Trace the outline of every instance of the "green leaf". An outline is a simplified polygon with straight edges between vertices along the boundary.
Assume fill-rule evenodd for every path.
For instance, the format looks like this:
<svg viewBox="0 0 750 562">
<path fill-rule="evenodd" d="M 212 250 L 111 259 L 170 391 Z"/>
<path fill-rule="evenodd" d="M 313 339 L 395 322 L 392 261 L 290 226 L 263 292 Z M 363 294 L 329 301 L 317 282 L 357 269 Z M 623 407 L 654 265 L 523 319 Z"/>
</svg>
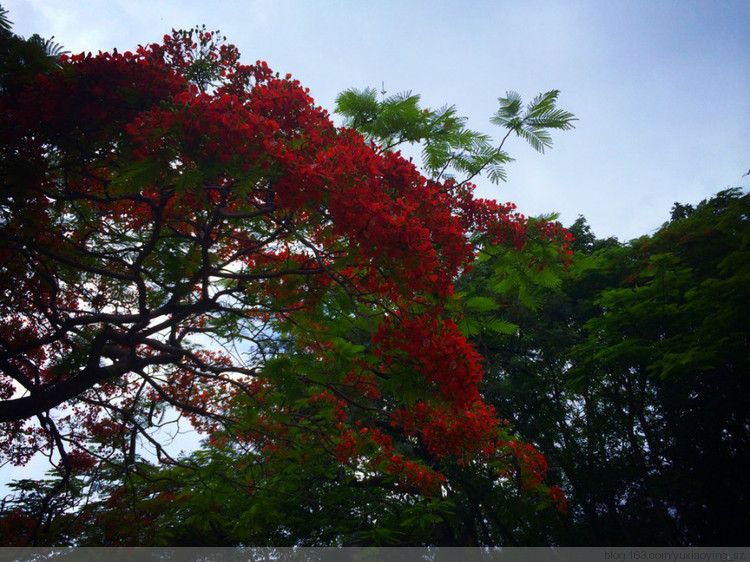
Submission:
<svg viewBox="0 0 750 562">
<path fill-rule="evenodd" d="M 465 307 L 475 312 L 484 312 L 492 310 L 496 310 L 501 307 L 495 300 L 489 297 L 479 296 L 475 296 L 464 301 Z"/>
<path fill-rule="evenodd" d="M 162 178 L 164 171 L 159 164 L 150 159 L 144 159 L 132 163 L 122 169 L 121 173 L 111 179 L 110 187 L 117 188 L 120 193 L 128 194 L 139 192 L 143 187 L 153 183 Z"/>
<path fill-rule="evenodd" d="M 457 325 L 461 331 L 465 336 L 470 337 L 477 335 L 482 332 L 481 326 L 480 322 L 476 319 L 472 317 L 465 316 L 458 319 Z"/>
<path fill-rule="evenodd" d="M 354 344 L 343 338 L 339 337 L 335 337 L 331 339 L 334 350 L 346 357 L 352 357 L 359 354 L 367 348 L 363 345 Z"/>
<path fill-rule="evenodd" d="M 497 318 L 499 319 L 494 319 L 488 322 L 484 323 L 483 327 L 487 330 L 501 334 L 509 335 L 513 335 L 517 333 L 519 329 L 519 325 Z"/>
<path fill-rule="evenodd" d="M 520 95 L 515 92 L 508 92 L 507 98 L 498 98 L 501 107 L 491 119 L 492 123 L 505 128 L 527 141 L 536 150 L 543 153 L 544 149 L 552 147 L 552 139 L 548 129 L 570 130 L 573 126 L 572 122 L 576 120 L 574 114 L 555 107 L 559 94 L 559 90 L 552 90 L 542 94 L 537 95 L 527 107 L 525 112 L 521 115 L 521 107 L 522 103 Z"/>
</svg>

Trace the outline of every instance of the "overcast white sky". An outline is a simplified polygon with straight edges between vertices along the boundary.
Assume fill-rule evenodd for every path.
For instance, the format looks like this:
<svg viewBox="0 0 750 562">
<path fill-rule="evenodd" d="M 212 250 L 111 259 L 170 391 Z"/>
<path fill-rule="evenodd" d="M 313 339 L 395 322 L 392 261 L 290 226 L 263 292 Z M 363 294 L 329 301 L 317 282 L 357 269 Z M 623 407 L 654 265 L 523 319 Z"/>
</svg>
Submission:
<svg viewBox="0 0 750 562">
<path fill-rule="evenodd" d="M 578 115 L 577 129 L 555 134 L 554 148 L 540 156 L 518 139 L 507 146 L 517 161 L 508 167 L 508 182 L 497 187 L 479 180 L 479 195 L 516 203 L 526 215 L 558 211 L 565 225 L 584 214 L 599 237 L 614 235 L 624 240 L 652 232 L 667 219 L 673 202 L 694 203 L 730 186 L 750 187 L 750 176 L 742 177 L 750 167 L 750 1 L 633 0 L 497 1 L 224 0 L 0 0 L 10 13 L 16 34 L 52 36 L 70 52 L 127 49 L 158 40 L 173 28 L 189 28 L 200 24 L 222 31 L 240 50 L 246 63 L 263 60 L 281 74 L 290 73 L 309 89 L 318 104 L 332 111 L 336 95 L 346 88 L 384 87 L 390 93 L 408 90 L 421 94 L 425 106 L 456 105 L 460 114 L 469 117 L 469 127 L 500 137 L 500 131 L 487 121 L 497 108 L 497 98 L 514 89 L 527 100 L 549 89 L 561 89 L 560 106 Z"/>
</svg>

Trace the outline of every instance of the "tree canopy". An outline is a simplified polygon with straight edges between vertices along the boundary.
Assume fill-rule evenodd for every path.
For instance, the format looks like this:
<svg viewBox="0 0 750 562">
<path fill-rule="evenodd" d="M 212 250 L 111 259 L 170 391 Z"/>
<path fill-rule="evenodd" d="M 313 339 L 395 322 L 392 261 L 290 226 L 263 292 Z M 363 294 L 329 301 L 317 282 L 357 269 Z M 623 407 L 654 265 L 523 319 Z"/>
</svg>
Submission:
<svg viewBox="0 0 750 562">
<path fill-rule="evenodd" d="M 653 234 L 625 243 L 596 239 L 583 218 L 572 225 L 574 257 L 566 275 L 556 284 L 537 284 L 531 296 L 523 297 L 511 275 L 503 271 L 508 258 L 502 258 L 495 269 L 477 268 L 462 280 L 459 290 L 475 290 L 501 304 L 494 314 L 519 328 L 514 337 L 480 332 L 473 338 L 487 369 L 482 392 L 490 404 L 505 414 L 520 433 L 531 438 L 548 461 L 551 473 L 568 495 L 570 516 L 565 526 L 553 530 L 545 542 L 579 546 L 648 545 L 703 546 L 744 544 L 750 516 L 747 472 L 750 468 L 749 368 L 748 306 L 747 291 L 750 242 L 750 195 L 731 188 L 695 205 L 675 203 L 671 219 Z"/>
<path fill-rule="evenodd" d="M 57 479 L 23 490 L 21 505 L 6 517 L 6 537 L 22 540 L 101 544 L 149 544 L 157 527 L 156 513 L 176 498 L 173 490 L 151 486 L 155 467 L 143 454 L 148 446 L 163 465 L 199 469 L 206 458 L 175 459 L 160 442 L 159 429 L 183 417 L 210 438 L 216 454 L 230 460 L 219 480 L 257 499 L 255 513 L 286 495 L 304 510 L 336 505 L 338 491 L 367 490 L 372 505 L 400 498 L 400 505 L 433 505 L 449 493 L 452 467 L 480 466 L 509 499 L 565 506 L 559 489 L 547 487 L 544 457 L 505 426 L 480 394 L 481 359 L 450 314 L 461 297 L 453 290 L 457 277 L 470 268 L 478 247 L 506 245 L 522 250 L 529 239 L 548 238 L 555 263 L 567 260 L 568 235 L 555 222 L 528 220 L 511 206 L 473 198 L 471 184 L 443 178 L 428 179 L 399 155 L 369 143 L 356 130 L 336 128 L 295 79 L 277 76 L 263 63 L 242 65 L 237 50 L 216 34 L 201 28 L 165 36 L 163 42 L 124 52 L 58 56 L 56 64 L 25 75 L 18 94 L 6 91 L 2 94 L 0 234 L 0 423 L 3 460 L 21 465 L 40 452 L 56 464 Z M 107 513 L 94 511 L 89 536 L 64 528 L 73 501 L 90 501 L 100 497 L 119 525 L 132 518 L 132 536 L 112 531 Z M 365 513 L 355 494 L 347 503 L 360 527 L 385 515 Z M 304 484 L 331 481 L 333 495 L 323 502 L 320 488 L 305 496 Z M 289 531 L 261 539 L 235 534 L 233 540 L 291 541 Z M 396 536 L 369 536 L 366 540 L 389 543 L 412 540 L 402 532 Z M 435 525 L 443 519 L 415 518 L 414 526 Z M 314 539 L 340 541 L 346 534 L 339 531 Z M 99 484 L 107 474 L 116 474 L 120 485 Z M 265 500 L 262 491 L 272 486 L 273 501 Z"/>
</svg>

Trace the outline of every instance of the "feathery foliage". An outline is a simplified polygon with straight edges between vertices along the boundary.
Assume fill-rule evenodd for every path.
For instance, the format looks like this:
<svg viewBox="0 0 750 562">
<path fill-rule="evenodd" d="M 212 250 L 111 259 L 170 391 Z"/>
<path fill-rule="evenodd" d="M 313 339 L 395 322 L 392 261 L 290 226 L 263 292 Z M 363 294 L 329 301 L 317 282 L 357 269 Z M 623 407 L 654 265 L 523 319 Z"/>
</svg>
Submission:
<svg viewBox="0 0 750 562">
<path fill-rule="evenodd" d="M 518 93 L 512 91 L 507 93 L 505 98 L 498 98 L 501 107 L 491 120 L 493 124 L 503 127 L 514 133 L 525 140 L 536 150 L 543 153 L 545 148 L 551 148 L 552 141 L 549 129 L 568 130 L 575 127 L 572 122 L 576 120 L 575 116 L 571 113 L 556 107 L 556 103 L 560 92 L 556 90 L 551 90 L 534 98 L 526 107 L 522 114 L 522 99 Z"/>
<path fill-rule="evenodd" d="M 428 176 L 437 181 L 447 178 L 455 178 L 462 184 L 483 173 L 494 184 L 506 180 L 505 165 L 514 160 L 503 149 L 504 142 L 513 133 L 527 141 L 532 147 L 541 152 L 552 143 L 548 129 L 570 130 L 576 119 L 573 114 L 555 107 L 559 91 L 555 90 L 539 95 L 526 107 L 524 113 L 520 96 L 512 91 L 504 98 L 499 98 L 501 106 L 490 122 L 508 129 L 498 146 L 489 135 L 472 130 L 466 126 L 467 118 L 458 115 L 455 106 L 445 106 L 436 110 L 419 107 L 420 96 L 410 92 L 400 93 L 378 100 L 378 92 L 371 87 L 363 90 L 351 89 L 341 92 L 336 101 L 336 112 L 344 117 L 344 125 L 356 129 L 369 140 L 378 144 L 386 151 L 391 151 L 404 144 L 421 144 L 423 168 Z"/>
</svg>

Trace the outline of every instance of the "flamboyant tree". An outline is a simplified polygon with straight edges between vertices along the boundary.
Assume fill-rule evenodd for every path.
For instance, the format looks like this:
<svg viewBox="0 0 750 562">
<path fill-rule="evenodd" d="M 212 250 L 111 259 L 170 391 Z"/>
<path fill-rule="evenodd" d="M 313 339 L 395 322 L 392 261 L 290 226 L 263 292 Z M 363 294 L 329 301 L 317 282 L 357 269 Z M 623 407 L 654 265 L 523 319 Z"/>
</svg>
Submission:
<svg viewBox="0 0 750 562">
<path fill-rule="evenodd" d="M 160 442 L 160 427 L 185 417 L 218 448 L 240 450 L 277 468 L 308 465 L 343 472 L 350 483 L 435 497 L 445 493 L 443 466 L 480 464 L 491 467 L 492 479 L 557 504 L 563 499 L 545 486 L 544 458 L 506 429 L 480 395 L 481 359 L 447 311 L 455 308 L 454 281 L 472 262 L 479 244 L 508 245 L 522 251 L 529 238 L 548 238 L 558 251 L 551 259 L 565 259 L 569 239 L 555 222 L 529 221 L 508 205 L 473 198 L 471 183 L 426 178 L 400 156 L 369 143 L 353 129 L 338 129 L 295 80 L 273 74 L 264 63 L 241 65 L 237 50 L 204 29 L 177 33 L 135 51 L 61 56 L 58 68 L 26 77 L 15 94 L 2 93 L 0 232 L 0 425 L 3 461 L 22 464 L 41 451 L 55 463 L 60 477 L 28 506 L 6 518 L 11 533 L 28 533 L 34 540 L 68 509 L 54 498 L 73 491 L 81 474 L 92 480 L 109 469 L 132 475 L 144 470 L 143 447 L 149 444 L 159 461 L 175 463 Z M 251 495 L 259 485 L 255 476 L 238 465 L 230 477 Z M 107 490 L 110 508 L 129 502 L 122 489 Z M 154 521 L 135 509 L 133 521 L 148 527 Z M 125 540 L 148 543 L 148 533 Z"/>
</svg>

